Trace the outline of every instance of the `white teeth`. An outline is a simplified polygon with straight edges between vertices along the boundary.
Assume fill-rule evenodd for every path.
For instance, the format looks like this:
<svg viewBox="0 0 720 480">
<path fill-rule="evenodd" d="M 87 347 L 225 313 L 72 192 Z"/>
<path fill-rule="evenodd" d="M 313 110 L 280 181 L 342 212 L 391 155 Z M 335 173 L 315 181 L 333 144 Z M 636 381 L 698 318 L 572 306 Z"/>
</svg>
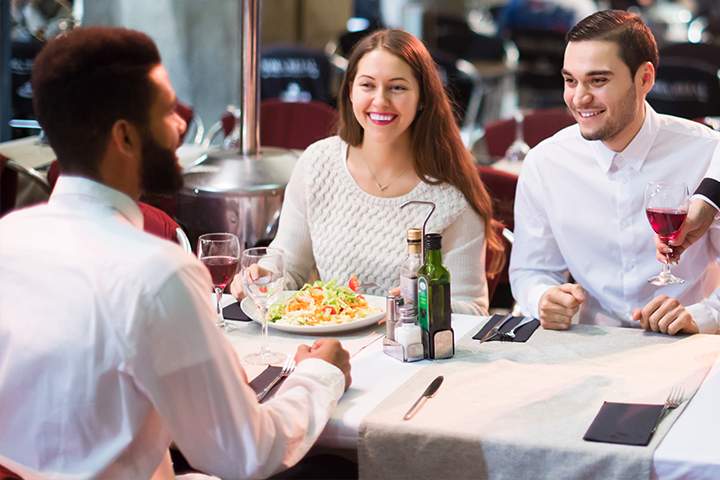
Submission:
<svg viewBox="0 0 720 480">
<path fill-rule="evenodd" d="M 395 117 L 392 115 L 384 115 L 382 114 L 372 113 L 368 115 L 370 116 L 370 118 L 375 121 L 390 121 Z"/>
<path fill-rule="evenodd" d="M 599 115 L 602 112 L 600 111 L 596 112 L 579 112 L 580 116 L 584 118 L 588 118 Z"/>
</svg>

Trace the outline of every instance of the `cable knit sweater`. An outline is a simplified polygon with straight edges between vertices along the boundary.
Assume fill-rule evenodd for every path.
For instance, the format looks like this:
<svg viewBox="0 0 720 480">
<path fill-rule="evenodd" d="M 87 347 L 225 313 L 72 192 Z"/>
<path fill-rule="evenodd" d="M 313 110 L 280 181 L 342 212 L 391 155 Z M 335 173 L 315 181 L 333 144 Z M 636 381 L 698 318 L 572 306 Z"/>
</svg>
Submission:
<svg viewBox="0 0 720 480">
<path fill-rule="evenodd" d="M 368 290 L 370 294 L 385 295 L 388 289 L 399 286 L 400 267 L 406 256 L 406 230 L 411 227 L 421 227 L 428 210 L 424 205 L 409 206 L 402 210 L 398 207 L 407 200 L 433 201 L 437 208 L 428 223 L 427 231 L 442 233 L 443 262 L 451 273 L 452 311 L 458 313 L 487 314 L 488 297 L 485 273 L 485 249 L 484 222 L 470 206 L 460 191 L 449 185 L 432 185 L 421 182 L 410 192 L 399 197 L 387 198 L 373 196 L 359 187 L 346 167 L 348 145 L 338 137 L 330 137 L 310 145 L 298 161 L 287 187 L 278 232 L 272 245 L 285 251 L 288 289 L 298 289 L 317 272 L 322 280 L 334 279 L 343 284 L 354 273 L 364 282 L 376 282 L 381 288 Z"/>
</svg>

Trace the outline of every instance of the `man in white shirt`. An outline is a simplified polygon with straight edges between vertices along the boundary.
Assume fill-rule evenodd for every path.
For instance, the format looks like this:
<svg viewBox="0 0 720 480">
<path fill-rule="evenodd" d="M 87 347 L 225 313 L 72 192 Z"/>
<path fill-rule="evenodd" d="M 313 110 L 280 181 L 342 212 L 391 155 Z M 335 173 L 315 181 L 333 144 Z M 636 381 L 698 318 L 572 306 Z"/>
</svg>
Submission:
<svg viewBox="0 0 720 480">
<path fill-rule="evenodd" d="M 661 269 L 656 261 L 653 233 L 645 214 L 643 202 L 646 184 L 651 181 L 684 182 L 691 191 L 700 183 L 720 142 L 720 135 L 699 123 L 656 113 L 644 100 L 653 85 L 658 57 L 653 35 L 637 16 L 624 11 L 602 11 L 585 18 L 569 32 L 563 70 L 565 103 L 578 123 L 563 130 L 532 149 L 525 160 L 516 195 L 515 210 L 515 236 L 510 267 L 510 278 L 515 298 L 526 312 L 538 317 L 546 329 L 567 329 L 576 313 L 581 323 L 627 326 L 639 325 L 632 317 L 633 309 L 642 307 L 661 292 L 676 298 L 689 306 L 693 318 L 682 325 L 664 325 L 663 332 L 716 332 L 720 323 L 700 305 L 694 305 L 720 285 L 717 231 L 706 237 L 685 254 L 673 273 L 687 281 L 683 284 L 657 288 L 646 281 Z M 568 272 L 578 283 L 567 283 Z"/>
<path fill-rule="evenodd" d="M 174 478 L 167 447 L 174 440 L 194 468 L 225 478 L 266 477 L 301 460 L 321 433 L 335 404 L 350 383 L 349 355 L 336 340 L 317 341 L 312 347 L 301 346 L 296 353 L 297 367 L 274 398 L 260 406 L 232 347 L 214 323 L 210 276 L 199 261 L 174 244 L 144 233 L 137 199 L 142 188 L 173 190 L 182 183 L 174 151 L 185 122 L 174 112 L 176 97 L 153 41 L 141 32 L 111 28 L 88 28 L 75 31 L 48 44 L 34 62 L 33 79 L 35 110 L 63 169 L 48 204 L 12 213 L 0 220 L 0 434 L 0 464 L 25 478 Z"/>
</svg>

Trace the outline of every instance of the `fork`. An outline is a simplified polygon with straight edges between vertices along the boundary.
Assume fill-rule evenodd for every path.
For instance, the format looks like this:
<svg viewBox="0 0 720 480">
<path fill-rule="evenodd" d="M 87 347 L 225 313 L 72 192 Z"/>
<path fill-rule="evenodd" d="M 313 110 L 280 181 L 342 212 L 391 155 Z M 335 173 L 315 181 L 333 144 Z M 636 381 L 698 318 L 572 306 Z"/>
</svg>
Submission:
<svg viewBox="0 0 720 480">
<path fill-rule="evenodd" d="M 285 362 L 279 375 L 272 380 L 261 392 L 257 394 L 257 399 L 260 403 L 272 390 L 281 380 L 287 377 L 293 372 L 295 367 L 295 363 L 294 359 L 289 355 Z"/>
<path fill-rule="evenodd" d="M 509 314 L 499 320 L 494 327 L 485 334 L 480 341 L 481 344 L 497 336 L 501 335 L 500 330 L 506 323 L 512 319 L 512 314 Z"/>
<path fill-rule="evenodd" d="M 511 330 L 507 332 L 501 334 L 501 340 L 514 341 L 518 330 L 525 325 L 533 321 L 535 319 L 532 317 L 526 317 L 521 321 Z"/>
<path fill-rule="evenodd" d="M 661 422 L 665 417 L 669 411 L 674 409 L 680 406 L 684 400 L 684 391 L 682 387 L 678 386 L 674 386 L 671 390 L 667 398 L 652 430 L 651 433 L 654 433 Z"/>
</svg>

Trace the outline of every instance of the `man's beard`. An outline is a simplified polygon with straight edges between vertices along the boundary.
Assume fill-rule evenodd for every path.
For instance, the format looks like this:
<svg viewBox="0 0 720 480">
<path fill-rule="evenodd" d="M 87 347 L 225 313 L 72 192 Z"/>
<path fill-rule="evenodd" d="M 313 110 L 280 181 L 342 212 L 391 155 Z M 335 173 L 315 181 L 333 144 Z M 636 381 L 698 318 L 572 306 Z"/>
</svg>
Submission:
<svg viewBox="0 0 720 480">
<path fill-rule="evenodd" d="M 143 136 L 142 151 L 142 156 L 141 177 L 143 193 L 172 194 L 178 192 L 183 185 L 183 180 L 182 171 L 178 163 L 177 157 L 173 149 L 163 147 L 155 140 L 150 132 L 145 132 Z"/>
<path fill-rule="evenodd" d="M 633 86 L 631 86 L 626 97 L 627 100 L 622 103 L 624 106 L 622 110 L 618 112 L 615 118 L 611 119 L 601 128 L 594 132 L 590 132 L 586 134 L 581 131 L 583 138 L 587 140 L 595 140 L 606 141 L 611 139 L 618 134 L 633 121 L 635 114 L 636 94 Z"/>
</svg>

